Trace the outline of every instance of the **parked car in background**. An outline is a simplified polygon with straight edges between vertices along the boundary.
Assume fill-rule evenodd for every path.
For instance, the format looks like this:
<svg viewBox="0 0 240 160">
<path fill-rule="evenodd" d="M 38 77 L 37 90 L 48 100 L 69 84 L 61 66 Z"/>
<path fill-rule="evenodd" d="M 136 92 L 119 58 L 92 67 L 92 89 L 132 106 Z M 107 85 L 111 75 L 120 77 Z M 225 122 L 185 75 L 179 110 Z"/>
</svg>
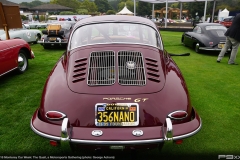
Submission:
<svg viewBox="0 0 240 160">
<path fill-rule="evenodd" d="M 42 32 L 36 29 L 28 29 L 25 27 L 25 23 L 24 25 L 23 23 L 22 28 L 18 29 L 10 29 L 9 32 L 10 39 L 22 39 L 29 43 L 37 43 L 37 41 L 41 38 Z M 0 30 L 0 40 L 6 40 L 6 34 L 4 30 Z"/>
<path fill-rule="evenodd" d="M 29 21 L 28 24 L 31 30 L 32 29 L 37 29 L 39 22 L 37 21 L 31 22 L 33 21 Z"/>
<path fill-rule="evenodd" d="M 180 70 L 168 52 L 164 49 L 162 40 L 158 29 L 154 22 L 146 18 L 134 16 L 105 15 L 107 16 L 97 16 L 83 19 L 75 24 L 70 36 L 67 49 L 51 71 L 44 87 L 39 108 L 37 108 L 32 117 L 30 125 L 32 130 L 37 134 L 50 140 L 51 144 L 55 146 L 60 142 L 69 144 L 73 149 L 86 148 L 90 148 L 94 150 L 109 149 L 130 150 L 152 148 L 159 147 L 160 150 L 166 142 L 172 142 L 181 143 L 183 139 L 194 135 L 201 129 L 202 123 L 201 119 L 192 105 L 186 83 Z"/>
<path fill-rule="evenodd" d="M 198 23 L 193 29 L 192 31 L 183 33 L 181 40 L 181 41 L 183 45 L 191 47 L 195 49 L 195 52 L 199 53 L 199 52 L 203 50 L 208 51 L 220 51 L 223 47 L 226 42 L 225 32 L 227 31 L 227 28 L 224 26 L 220 24 L 216 23 Z"/>
<path fill-rule="evenodd" d="M 52 24 L 48 24 L 47 29 L 42 31 L 43 34 L 41 38 L 38 42 L 40 44 L 44 47 L 44 49 L 54 48 L 59 47 L 64 47 L 66 48 L 68 41 L 69 35 L 71 32 L 72 28 L 75 24 L 77 22 L 73 21 L 57 21 L 55 22 L 50 23 Z"/>
<path fill-rule="evenodd" d="M 16 70 L 18 73 L 22 73 L 26 71 L 28 67 L 28 59 L 32 59 L 34 58 L 34 54 L 31 49 L 29 45 L 26 41 L 19 39 L 14 39 L 12 40 L 0 40 L 0 76 L 1 76 L 11 71 L 12 71 Z"/>
<path fill-rule="evenodd" d="M 41 22 L 37 24 L 37 28 L 40 29 L 46 29 L 48 25 L 48 23 Z"/>
<path fill-rule="evenodd" d="M 225 17 L 222 21 L 218 22 L 228 28 L 232 25 L 232 22 L 235 16 L 231 16 L 226 18 Z"/>
<path fill-rule="evenodd" d="M 23 24 L 26 29 L 30 29 L 30 28 L 29 24 L 24 24 L 23 22 L 22 26 Z"/>
</svg>

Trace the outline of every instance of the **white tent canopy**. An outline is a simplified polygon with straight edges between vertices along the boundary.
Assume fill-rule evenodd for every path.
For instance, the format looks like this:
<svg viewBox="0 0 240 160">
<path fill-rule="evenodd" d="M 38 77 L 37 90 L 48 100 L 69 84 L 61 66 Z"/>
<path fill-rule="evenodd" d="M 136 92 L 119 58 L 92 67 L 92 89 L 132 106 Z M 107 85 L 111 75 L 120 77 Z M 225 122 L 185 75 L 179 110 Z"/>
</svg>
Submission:
<svg viewBox="0 0 240 160">
<path fill-rule="evenodd" d="M 134 13 L 128 10 L 126 6 L 125 4 L 125 6 L 121 11 L 116 14 L 119 15 L 134 15 Z"/>
<path fill-rule="evenodd" d="M 138 0 L 140 1 L 152 3 L 153 7 L 152 6 L 153 10 L 152 8 L 152 15 L 154 12 L 154 4 L 159 3 L 166 3 L 166 17 L 165 17 L 167 20 L 167 15 L 168 3 L 180 3 L 181 7 L 182 10 L 182 3 L 185 2 L 203 2 L 205 1 L 204 17 L 204 21 L 205 20 L 206 14 L 207 2 L 210 1 L 214 1 L 213 11 L 212 14 L 213 12 L 212 17 L 212 21 L 214 17 L 214 16 L 216 1 L 220 1 L 218 0 Z M 134 1 L 134 15 L 136 15 L 135 11 L 136 3 L 135 5 L 135 0 Z M 165 29 L 167 25 L 167 21 L 165 21 Z"/>
<path fill-rule="evenodd" d="M 223 20 L 223 19 L 228 17 L 229 16 L 229 12 L 226 8 L 222 11 L 218 13 L 220 14 L 218 16 L 220 21 Z"/>
</svg>

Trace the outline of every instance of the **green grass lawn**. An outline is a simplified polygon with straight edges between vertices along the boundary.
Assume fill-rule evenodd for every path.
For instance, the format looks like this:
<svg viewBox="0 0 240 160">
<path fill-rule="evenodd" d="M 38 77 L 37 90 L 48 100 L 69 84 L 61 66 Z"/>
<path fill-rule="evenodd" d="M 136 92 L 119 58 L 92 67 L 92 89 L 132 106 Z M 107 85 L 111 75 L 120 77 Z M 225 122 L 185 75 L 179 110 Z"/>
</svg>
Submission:
<svg viewBox="0 0 240 160">
<path fill-rule="evenodd" d="M 161 33 L 164 43 L 164 47 L 168 52 L 177 54 L 189 52 L 191 56 L 174 56 L 173 58 L 181 70 L 187 84 L 191 97 L 192 103 L 201 117 L 203 122 L 201 131 L 194 136 L 184 140 L 182 145 L 166 145 L 160 153 L 157 149 L 137 153 L 138 159 L 197 159 L 201 160 L 206 159 L 218 159 L 218 155 L 240 155 L 240 127 L 239 123 L 240 119 L 240 75 L 240 65 L 227 65 L 228 55 L 219 63 L 216 63 L 218 53 L 208 52 L 204 52 L 200 54 L 195 53 L 193 49 L 182 46 L 181 41 L 180 43 L 182 32 L 172 32 L 162 31 Z M 0 155 L 6 156 L 15 155 L 70 155 L 91 156 L 96 153 L 84 152 L 72 152 L 63 147 L 51 147 L 48 140 L 37 135 L 30 129 L 30 120 L 34 112 L 40 104 L 40 99 L 44 84 L 51 70 L 64 51 L 65 50 L 44 50 L 42 46 L 34 43 L 31 47 L 36 56 L 34 60 L 30 60 L 28 71 L 21 75 L 17 75 L 13 73 L 8 74 L 0 78 Z M 130 154 L 110 151 L 104 154 L 110 156 L 116 155 L 116 159 L 130 159 Z M 240 59 L 237 57 L 236 63 L 240 63 Z"/>
</svg>

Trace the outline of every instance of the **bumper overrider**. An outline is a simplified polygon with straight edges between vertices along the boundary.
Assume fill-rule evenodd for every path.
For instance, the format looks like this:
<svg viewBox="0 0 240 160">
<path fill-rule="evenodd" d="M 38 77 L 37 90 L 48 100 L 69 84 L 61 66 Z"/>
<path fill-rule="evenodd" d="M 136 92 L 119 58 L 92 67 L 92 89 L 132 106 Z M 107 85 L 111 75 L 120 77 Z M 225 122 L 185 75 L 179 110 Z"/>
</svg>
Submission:
<svg viewBox="0 0 240 160">
<path fill-rule="evenodd" d="M 62 142 L 66 143 L 77 143 L 83 145 L 136 145 L 153 144 L 157 144 L 165 142 L 171 142 L 182 139 L 187 138 L 196 134 L 202 127 L 202 123 L 201 119 L 193 108 L 194 118 L 190 121 L 185 123 L 173 125 L 170 118 L 165 118 L 165 123 L 161 126 L 146 127 L 126 128 L 98 128 L 76 127 L 72 127 L 68 118 L 63 118 L 61 126 L 47 123 L 39 119 L 38 114 L 38 109 L 34 114 L 31 120 L 30 126 L 33 131 L 37 134 L 48 139 Z M 108 138 L 112 136 L 111 135 L 115 135 L 114 139 Z"/>
</svg>

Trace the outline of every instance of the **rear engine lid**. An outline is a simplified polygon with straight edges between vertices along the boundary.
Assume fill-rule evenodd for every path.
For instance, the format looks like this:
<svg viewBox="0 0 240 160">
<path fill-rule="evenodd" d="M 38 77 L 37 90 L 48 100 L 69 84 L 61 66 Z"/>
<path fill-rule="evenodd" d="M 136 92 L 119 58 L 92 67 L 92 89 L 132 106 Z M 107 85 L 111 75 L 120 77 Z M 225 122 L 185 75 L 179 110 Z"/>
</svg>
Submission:
<svg viewBox="0 0 240 160">
<path fill-rule="evenodd" d="M 157 48 L 149 47 L 147 46 L 131 45 L 131 47 L 126 47 L 126 45 L 119 45 L 104 45 L 104 48 L 95 46 L 82 47 L 78 49 L 73 50 L 70 54 L 67 77 L 68 81 L 68 85 L 71 90 L 76 93 L 99 94 L 138 94 L 158 92 L 164 87 L 165 81 L 164 68 L 162 54 Z"/>
</svg>

